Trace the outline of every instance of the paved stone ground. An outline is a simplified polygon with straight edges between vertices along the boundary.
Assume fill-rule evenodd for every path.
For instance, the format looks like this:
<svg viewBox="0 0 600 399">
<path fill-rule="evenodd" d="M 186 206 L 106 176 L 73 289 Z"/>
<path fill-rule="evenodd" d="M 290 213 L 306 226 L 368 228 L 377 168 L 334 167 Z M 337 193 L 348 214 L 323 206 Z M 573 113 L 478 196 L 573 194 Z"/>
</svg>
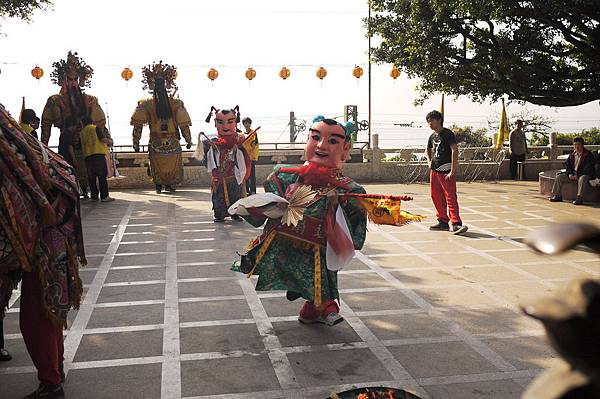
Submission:
<svg viewBox="0 0 600 399">
<path fill-rule="evenodd" d="M 541 257 L 527 250 L 520 241 L 531 231 L 557 221 L 583 220 L 600 223 L 600 209 L 588 206 L 576 207 L 567 203 L 553 204 L 538 195 L 536 183 L 504 182 L 459 184 L 459 200 L 464 220 L 471 228 L 464 237 L 426 230 L 433 220 L 427 185 L 368 185 L 367 192 L 414 195 L 416 199 L 405 208 L 431 216 L 428 222 L 399 228 L 370 225 L 366 245 L 339 278 L 343 314 L 347 321 L 335 327 L 301 325 L 295 320 L 300 301 L 289 303 L 282 292 L 254 292 L 253 281 L 228 270 L 235 255 L 257 231 L 245 223 L 212 224 L 209 190 L 184 188 L 173 195 L 158 195 L 144 190 L 113 192 L 116 202 L 84 204 L 84 229 L 89 265 L 81 272 L 87 294 L 79 312 L 72 312 L 70 327 L 65 337 L 67 380 L 65 387 L 67 398 L 326 398 L 330 392 L 366 385 L 385 385 L 413 390 L 424 398 L 493 398 L 504 399 L 517 398 L 535 375 L 558 360 L 546 342 L 540 325 L 520 314 L 518 304 L 547 294 L 573 277 L 600 276 L 600 260 L 582 249 L 556 258 Z M 0 365 L 0 398 L 19 398 L 36 387 L 36 376 L 18 330 L 19 303 L 17 294 L 5 320 L 6 343 L 15 360 Z"/>
</svg>

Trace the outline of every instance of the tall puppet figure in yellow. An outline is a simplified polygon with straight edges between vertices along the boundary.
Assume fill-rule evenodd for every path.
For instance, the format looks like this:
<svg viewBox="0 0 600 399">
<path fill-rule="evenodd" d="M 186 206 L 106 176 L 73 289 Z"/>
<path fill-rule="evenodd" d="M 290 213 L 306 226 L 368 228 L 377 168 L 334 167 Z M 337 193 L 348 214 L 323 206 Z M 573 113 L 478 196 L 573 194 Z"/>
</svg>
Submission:
<svg viewBox="0 0 600 399">
<path fill-rule="evenodd" d="M 66 124 L 81 126 L 84 118 L 89 117 L 94 125 L 99 129 L 105 130 L 106 118 L 97 98 L 83 92 L 83 88 L 91 86 L 91 80 L 94 70 L 80 58 L 76 52 L 69 51 L 66 60 L 60 60 L 52 64 L 54 69 L 51 75 L 52 82 L 58 84 L 61 88 L 59 93 L 49 97 L 43 110 L 41 121 L 41 139 L 44 144 L 48 144 L 51 134 L 52 125 L 58 127 L 61 132 L 71 127 Z M 88 182 L 85 162 L 78 133 L 73 138 L 74 162 L 79 183 L 85 197 L 87 197 Z M 110 138 L 108 131 L 103 131 L 104 137 Z"/>
<path fill-rule="evenodd" d="M 175 80 L 177 76 L 177 68 L 161 61 L 143 68 L 143 79 L 144 89 L 148 89 L 153 97 L 139 101 L 137 106 L 131 118 L 131 124 L 133 128 L 133 146 L 135 151 L 139 153 L 139 143 L 141 138 L 143 126 L 147 123 L 150 129 L 150 136 L 148 148 L 150 163 L 150 174 L 155 184 L 157 193 L 161 193 L 163 185 L 166 191 L 175 191 L 175 185 L 181 183 L 183 176 L 182 150 L 180 144 L 182 134 L 187 144 L 187 149 L 191 148 L 192 142 L 190 133 L 191 119 L 182 101 L 174 97 L 177 87 Z"/>
</svg>

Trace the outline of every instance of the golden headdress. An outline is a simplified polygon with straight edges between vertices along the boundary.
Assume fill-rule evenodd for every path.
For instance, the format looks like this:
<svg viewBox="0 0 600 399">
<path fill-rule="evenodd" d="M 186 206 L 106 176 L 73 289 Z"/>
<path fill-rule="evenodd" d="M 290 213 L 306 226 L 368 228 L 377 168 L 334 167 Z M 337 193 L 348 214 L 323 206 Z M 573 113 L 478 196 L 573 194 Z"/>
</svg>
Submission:
<svg viewBox="0 0 600 399">
<path fill-rule="evenodd" d="M 91 78 L 93 74 L 93 68 L 88 65 L 79 57 L 77 52 L 73 52 L 69 51 L 66 60 L 60 60 L 52 64 L 54 69 L 50 75 L 52 82 L 62 86 L 68 74 L 74 74 L 78 76 L 79 80 L 79 87 L 91 87 Z"/>
<path fill-rule="evenodd" d="M 157 63 L 153 62 L 151 65 L 145 66 L 142 70 L 143 80 L 142 78 L 143 89 L 148 89 L 153 92 L 156 79 L 163 79 L 165 83 L 165 89 L 170 93 L 177 91 L 177 86 L 175 82 L 177 75 L 177 69 L 176 67 L 162 62 L 162 60 Z"/>
</svg>

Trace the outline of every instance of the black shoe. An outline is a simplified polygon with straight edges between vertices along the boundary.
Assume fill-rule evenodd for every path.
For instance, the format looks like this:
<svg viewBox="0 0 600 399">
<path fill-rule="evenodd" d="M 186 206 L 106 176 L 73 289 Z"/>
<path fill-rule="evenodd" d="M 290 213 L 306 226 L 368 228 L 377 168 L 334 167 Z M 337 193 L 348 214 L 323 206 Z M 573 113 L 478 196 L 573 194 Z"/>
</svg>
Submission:
<svg viewBox="0 0 600 399">
<path fill-rule="evenodd" d="M 464 225 L 460 224 L 453 224 L 450 230 L 452 233 L 456 235 L 464 233 L 468 230 L 468 227 Z"/>
<path fill-rule="evenodd" d="M 300 298 L 301 296 L 302 295 L 296 292 L 291 291 L 287 291 L 286 293 L 286 297 L 288 301 L 294 301 Z"/>
<path fill-rule="evenodd" d="M 235 214 L 233 215 L 231 215 L 232 220 L 237 221 L 242 221 L 242 219 L 239 215 Z"/>
<path fill-rule="evenodd" d="M 27 399 L 64 399 L 65 397 L 63 388 L 61 384 L 55 384 L 57 385 L 50 384 L 40 383 L 38 389 L 29 395 L 24 398 Z"/>
<path fill-rule="evenodd" d="M 156 193 L 159 194 L 162 192 L 162 185 L 156 185 Z"/>
<path fill-rule="evenodd" d="M 584 203 L 582 197 L 578 196 L 573 202 L 573 205 L 583 205 Z"/>
<path fill-rule="evenodd" d="M 554 195 L 549 198 L 550 202 L 562 202 L 563 200 L 562 196 L 560 195 Z"/>
<path fill-rule="evenodd" d="M 0 348 L 0 361 L 9 361 L 13 358 L 12 357 L 8 351 L 4 348 Z"/>
<path fill-rule="evenodd" d="M 449 225 L 447 222 L 439 221 L 438 222 L 438 223 L 429 227 L 430 230 L 437 231 L 448 231 L 449 229 Z"/>
<path fill-rule="evenodd" d="M 225 219 L 223 218 L 216 218 L 215 216 L 214 221 L 216 223 L 221 223 L 225 221 Z"/>
<path fill-rule="evenodd" d="M 166 191 L 171 192 L 175 192 L 176 190 L 173 186 L 169 185 L 166 185 L 165 188 Z"/>
<path fill-rule="evenodd" d="M 60 379 L 62 384 L 63 383 L 64 383 L 66 379 L 66 376 L 64 370 L 64 364 L 62 361 L 59 365 Z"/>
</svg>

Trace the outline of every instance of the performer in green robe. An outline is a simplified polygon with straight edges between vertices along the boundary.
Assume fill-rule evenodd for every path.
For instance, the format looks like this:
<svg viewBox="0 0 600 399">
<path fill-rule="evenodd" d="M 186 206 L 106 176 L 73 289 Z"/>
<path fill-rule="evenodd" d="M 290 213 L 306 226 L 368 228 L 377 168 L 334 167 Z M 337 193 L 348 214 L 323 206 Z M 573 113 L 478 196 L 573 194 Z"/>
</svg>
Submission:
<svg viewBox="0 0 600 399">
<path fill-rule="evenodd" d="M 297 168 L 276 167 L 265 183 L 265 191 L 287 199 L 291 205 L 299 196 L 304 198 L 300 220 L 297 216 L 291 223 L 283 223 L 281 218 L 269 218 L 262 212 L 265 208 L 247 208 L 251 214 L 243 217 L 256 228 L 266 223 L 263 234 L 249 243 L 247 250 L 239 265 L 234 265 L 234 270 L 239 270 L 251 275 L 258 275 L 257 290 L 286 290 L 288 300 L 304 298 L 305 302 L 299 313 L 299 321 L 306 323 L 318 322 L 333 325 L 344 320 L 339 314 L 339 307 L 335 300 L 339 298 L 337 279 L 337 271 L 350 261 L 355 251 L 361 249 L 366 236 L 367 214 L 354 197 L 337 197 L 344 193 L 365 194 L 364 188 L 342 174 L 341 167 L 351 148 L 351 126 L 344 126 L 333 120 L 319 116 L 313 121 L 305 151 L 306 164 Z"/>
</svg>

